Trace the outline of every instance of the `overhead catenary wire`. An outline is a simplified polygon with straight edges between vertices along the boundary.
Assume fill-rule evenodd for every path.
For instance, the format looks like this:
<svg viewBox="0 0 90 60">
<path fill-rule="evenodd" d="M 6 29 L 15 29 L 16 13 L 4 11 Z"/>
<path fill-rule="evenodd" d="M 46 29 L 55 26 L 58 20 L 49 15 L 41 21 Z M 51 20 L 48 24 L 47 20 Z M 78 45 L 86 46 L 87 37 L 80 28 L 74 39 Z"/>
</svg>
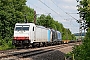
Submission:
<svg viewBox="0 0 90 60">
<path fill-rule="evenodd" d="M 75 18 L 66 12 L 62 9 L 52 0 L 51 0 L 56 6 L 66 14 L 68 15 L 77 21 L 78 19 Z"/>
<path fill-rule="evenodd" d="M 78 19 L 75 18 L 66 12 L 58 6 L 55 4 L 57 3 L 55 3 L 51 0 L 58 8 L 71 17 L 77 21 Z M 62 16 L 55 11 L 46 4 L 40 0 L 39 1 L 49 8 L 51 10 L 57 14 L 62 18 Z"/>
<path fill-rule="evenodd" d="M 30 4 L 31 4 L 37 8 L 40 9 L 40 10 L 45 12 L 45 14 L 48 14 L 48 15 L 53 15 L 45 10 L 39 7 L 37 5 L 33 4 L 30 2 Z M 41 14 L 37 14 L 37 15 L 41 15 Z M 56 12 L 57 14 L 59 14 Z M 43 14 L 43 13 L 42 14 Z"/>
<path fill-rule="evenodd" d="M 30 1 L 30 5 L 31 4 L 42 11 L 44 11 L 45 13 L 49 13 L 48 12 L 41 8 L 34 4 L 33 5 Z"/>
<path fill-rule="evenodd" d="M 37 0 L 39 1 L 51 10 L 62 18 L 62 16 L 50 7 L 42 1 L 41 0 Z M 61 10 L 71 17 L 77 21 L 79 19 L 77 19 L 70 15 L 62 9 L 53 2 L 57 7 L 59 7 L 60 11 Z M 63 19 L 64 19 L 64 18 L 63 17 Z"/>
<path fill-rule="evenodd" d="M 55 13 L 58 14 L 62 19 L 62 16 L 55 11 L 46 4 L 40 0 L 38 0 L 42 3 Z"/>
<path fill-rule="evenodd" d="M 44 14 L 52 15 L 52 14 L 48 12 L 40 7 L 39 7 L 36 5 L 30 2 L 29 3 L 34 6 L 40 10 L 46 12 L 44 13 L 39 14 L 41 13 L 35 15 L 38 15 L 36 16 Z M 29 7 L 30 7 L 30 6 L 29 5 Z M 42 18 L 42 20 L 43 20 L 43 19 Z"/>
<path fill-rule="evenodd" d="M 50 9 L 57 14 L 62 18 L 62 16 L 55 11 L 46 4 L 40 0 L 38 0 Z M 57 7 L 59 7 L 60 10 L 61 10 L 66 13 L 66 14 L 70 16 L 76 20 L 77 20 L 77 19 L 70 15 L 66 12 L 60 8 L 59 6 L 58 6 L 51 0 Z"/>
<path fill-rule="evenodd" d="M 77 21 L 78 19 L 75 18 L 68 13 L 66 12 L 62 9 L 52 0 L 50 1 L 54 3 L 52 4 L 54 4 L 61 10 L 66 14 L 68 15 Z M 74 23 L 73 25 L 75 26 Z M 66 18 L 66 20 L 67 20 L 67 19 Z"/>
</svg>

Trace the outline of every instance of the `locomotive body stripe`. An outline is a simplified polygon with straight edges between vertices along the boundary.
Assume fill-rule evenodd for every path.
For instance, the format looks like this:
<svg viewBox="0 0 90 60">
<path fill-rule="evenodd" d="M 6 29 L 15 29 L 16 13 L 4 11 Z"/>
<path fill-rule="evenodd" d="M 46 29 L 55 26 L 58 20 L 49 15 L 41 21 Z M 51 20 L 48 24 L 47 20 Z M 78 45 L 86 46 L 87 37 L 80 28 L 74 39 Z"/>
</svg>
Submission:
<svg viewBox="0 0 90 60">
<path fill-rule="evenodd" d="M 48 30 L 48 41 L 50 41 L 50 30 Z"/>
<path fill-rule="evenodd" d="M 14 37 L 14 40 L 29 40 L 29 37 Z"/>
</svg>

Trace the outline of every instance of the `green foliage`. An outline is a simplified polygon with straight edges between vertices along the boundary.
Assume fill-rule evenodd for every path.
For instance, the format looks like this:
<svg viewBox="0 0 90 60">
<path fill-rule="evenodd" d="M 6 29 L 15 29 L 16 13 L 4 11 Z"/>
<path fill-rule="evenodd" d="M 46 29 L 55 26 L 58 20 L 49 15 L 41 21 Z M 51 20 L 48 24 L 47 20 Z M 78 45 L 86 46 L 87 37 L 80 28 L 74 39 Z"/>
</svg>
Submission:
<svg viewBox="0 0 90 60">
<path fill-rule="evenodd" d="M 80 12 L 80 16 L 81 16 L 85 19 L 83 20 L 86 20 L 86 24 L 87 22 L 89 29 L 90 27 L 90 0 L 81 0 L 80 3 L 80 7 L 78 9 Z M 84 16 L 82 16 L 82 15 L 83 15 Z"/>
<path fill-rule="evenodd" d="M 78 60 L 90 60 L 90 51 L 89 53 L 90 49 L 90 29 L 88 29 L 88 32 L 87 32 L 84 40 L 82 45 L 78 46 L 75 46 L 73 50 L 73 52 L 75 55 L 75 59 Z"/>
<path fill-rule="evenodd" d="M 80 7 L 78 10 L 81 12 L 84 12 L 85 13 L 84 20 L 85 18 L 87 25 L 88 23 L 87 28 L 88 26 L 88 31 L 87 32 L 84 40 L 82 45 L 78 46 L 75 46 L 73 50 L 73 52 L 75 55 L 75 60 L 90 60 L 90 51 L 89 53 L 90 49 L 90 0 L 81 0 L 80 4 L 84 7 Z"/>
<path fill-rule="evenodd" d="M 25 18 L 26 17 L 28 22 L 34 22 L 34 9 L 30 8 L 26 6 L 26 0 L 0 0 L 0 50 L 2 50 L 14 48 L 14 46 L 12 46 L 12 42 L 14 29 L 14 25 L 17 23 L 24 23 L 26 21 Z M 73 39 L 71 34 L 70 30 L 66 31 L 62 24 L 57 21 L 55 21 L 50 15 L 44 16 L 46 15 L 41 15 L 41 16 L 36 19 L 38 19 L 37 22 L 38 25 L 43 25 L 43 26 L 52 28 L 61 32 L 62 32 L 63 38 L 64 39 L 66 39 L 65 35 L 66 35 L 68 31 L 68 39 Z"/>
<path fill-rule="evenodd" d="M 69 54 L 68 52 L 65 56 L 66 59 L 69 60 L 74 60 L 74 55 L 71 51 Z"/>
<path fill-rule="evenodd" d="M 40 25 L 54 29 L 60 31 L 62 34 L 62 39 L 64 40 L 68 40 L 66 39 L 71 40 L 75 40 L 75 36 L 71 34 L 70 30 L 63 27 L 63 25 L 57 21 L 56 21 L 49 15 L 47 15 L 47 16 L 43 14 L 42 16 L 41 14 L 41 16 L 37 18 L 37 24 Z"/>
<path fill-rule="evenodd" d="M 1 46 L 0 50 L 4 49 L 8 49 L 13 48 L 12 44 L 11 40 L 12 41 L 14 29 L 14 25 L 17 23 L 24 23 L 25 21 L 25 14 L 28 21 L 29 22 L 33 22 L 34 16 L 34 10 L 26 6 L 26 0 L 0 0 L 0 48 Z"/>
<path fill-rule="evenodd" d="M 5 37 L 7 38 L 2 39 L 2 41 L 0 40 L 1 41 L 0 44 L 1 42 L 0 49 L 1 50 L 11 49 L 15 47 L 13 46 L 12 45 L 12 39 Z"/>
</svg>

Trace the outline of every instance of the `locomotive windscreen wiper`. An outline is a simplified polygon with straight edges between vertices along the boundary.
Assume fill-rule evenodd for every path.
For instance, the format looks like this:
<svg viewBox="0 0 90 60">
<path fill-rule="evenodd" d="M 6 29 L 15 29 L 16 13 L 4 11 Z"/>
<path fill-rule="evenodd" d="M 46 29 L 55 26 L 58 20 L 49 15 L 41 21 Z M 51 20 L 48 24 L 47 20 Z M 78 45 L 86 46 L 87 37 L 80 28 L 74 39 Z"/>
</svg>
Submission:
<svg viewBox="0 0 90 60">
<path fill-rule="evenodd" d="M 29 27 L 22 27 L 22 30 L 29 30 Z"/>
<path fill-rule="evenodd" d="M 15 30 L 18 31 L 22 30 L 27 31 L 25 30 L 29 31 L 29 27 L 31 26 L 25 25 L 16 25 L 16 26 Z"/>
<path fill-rule="evenodd" d="M 15 30 L 18 31 L 22 30 L 22 27 L 16 27 Z"/>
</svg>

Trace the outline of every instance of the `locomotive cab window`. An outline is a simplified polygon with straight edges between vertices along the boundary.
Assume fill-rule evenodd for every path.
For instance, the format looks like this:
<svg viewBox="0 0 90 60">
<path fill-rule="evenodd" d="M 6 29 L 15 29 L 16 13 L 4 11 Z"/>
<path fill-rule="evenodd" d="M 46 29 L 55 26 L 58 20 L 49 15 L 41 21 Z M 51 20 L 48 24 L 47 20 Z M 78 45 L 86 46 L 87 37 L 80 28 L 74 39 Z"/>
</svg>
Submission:
<svg viewBox="0 0 90 60">
<path fill-rule="evenodd" d="M 33 30 L 34 32 L 34 28 L 33 26 Z"/>
<path fill-rule="evenodd" d="M 22 30 L 26 31 L 24 30 L 28 31 L 29 29 L 29 25 L 16 25 L 15 31 L 16 30 L 17 31 L 18 29 L 18 31 Z"/>
</svg>

